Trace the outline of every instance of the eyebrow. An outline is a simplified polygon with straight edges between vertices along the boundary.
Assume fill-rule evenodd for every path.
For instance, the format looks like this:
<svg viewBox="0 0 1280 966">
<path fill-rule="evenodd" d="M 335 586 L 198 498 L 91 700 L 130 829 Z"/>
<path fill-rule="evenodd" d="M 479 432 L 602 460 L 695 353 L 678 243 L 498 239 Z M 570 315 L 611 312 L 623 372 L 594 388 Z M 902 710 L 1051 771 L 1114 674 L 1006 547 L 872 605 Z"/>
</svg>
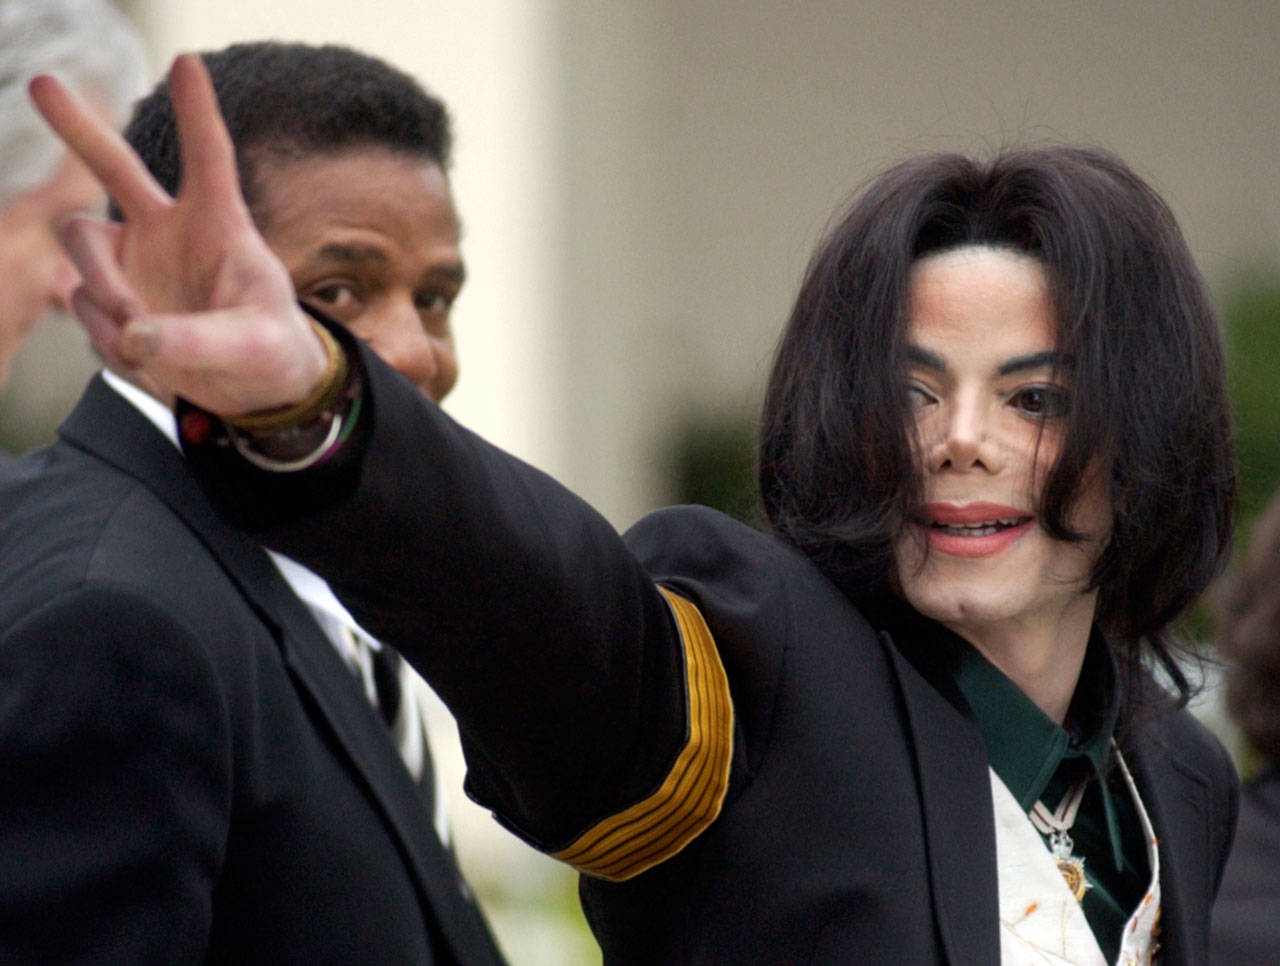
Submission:
<svg viewBox="0 0 1280 966">
<path fill-rule="evenodd" d="M 1069 368 L 1071 359 L 1066 355 L 1053 350 L 1039 352 L 1012 358 L 1001 365 L 997 371 L 998 375 L 1003 376 L 1032 370 L 1045 369 L 1065 370 Z"/>
<path fill-rule="evenodd" d="M 388 262 L 387 254 L 377 247 L 353 244 L 329 243 L 320 247 L 308 261 L 313 264 L 317 262 L 333 262 L 349 264 L 364 262 L 382 265 Z M 430 275 L 442 277 L 460 286 L 466 281 L 466 270 L 462 262 L 439 266 L 429 270 Z"/>
<path fill-rule="evenodd" d="M 1071 357 L 1053 350 L 1048 350 L 1010 358 L 996 369 L 999 376 L 1005 376 L 1017 373 L 1047 368 L 1062 370 L 1070 369 Z M 908 345 L 907 356 L 910 363 L 945 374 L 949 369 L 943 357 L 931 351 L 915 345 Z"/>
<path fill-rule="evenodd" d="M 939 355 L 915 345 L 907 345 L 907 359 L 913 364 L 934 370 L 940 373 L 945 373 L 948 369 L 945 359 Z"/>
<path fill-rule="evenodd" d="M 322 246 L 315 252 L 314 260 L 321 260 L 343 262 L 353 262 L 366 261 L 383 263 L 387 261 L 386 254 L 376 247 L 346 244 L 330 243 Z"/>
</svg>

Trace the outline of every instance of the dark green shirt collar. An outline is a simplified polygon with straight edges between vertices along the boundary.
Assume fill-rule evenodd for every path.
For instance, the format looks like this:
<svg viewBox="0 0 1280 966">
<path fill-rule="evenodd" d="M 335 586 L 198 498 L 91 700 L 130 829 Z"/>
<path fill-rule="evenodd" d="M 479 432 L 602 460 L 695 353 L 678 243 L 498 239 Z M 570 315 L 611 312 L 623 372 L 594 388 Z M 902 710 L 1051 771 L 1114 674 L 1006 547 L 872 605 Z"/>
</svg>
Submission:
<svg viewBox="0 0 1280 966">
<path fill-rule="evenodd" d="M 1054 722 L 1008 678 L 971 645 L 956 637 L 955 683 L 972 712 L 982 734 L 991 766 L 1026 812 L 1041 798 L 1063 760 L 1078 759 L 1098 775 L 1104 775 L 1119 711 L 1112 654 L 1104 639 L 1096 631 L 1091 639 L 1065 727 Z"/>
<path fill-rule="evenodd" d="M 1123 867 L 1123 844 L 1117 810 L 1107 779 L 1109 759 L 1120 706 L 1115 659 L 1103 635 L 1093 631 L 1064 726 L 1057 725 L 1008 678 L 972 646 L 955 635 L 954 681 L 979 726 L 992 768 L 1026 812 L 1040 799 L 1052 810 L 1071 787 L 1071 774 L 1081 778 L 1089 771 L 1096 780 L 1103 806 L 1102 823 L 1109 841 L 1112 861 L 1117 871 Z"/>
</svg>

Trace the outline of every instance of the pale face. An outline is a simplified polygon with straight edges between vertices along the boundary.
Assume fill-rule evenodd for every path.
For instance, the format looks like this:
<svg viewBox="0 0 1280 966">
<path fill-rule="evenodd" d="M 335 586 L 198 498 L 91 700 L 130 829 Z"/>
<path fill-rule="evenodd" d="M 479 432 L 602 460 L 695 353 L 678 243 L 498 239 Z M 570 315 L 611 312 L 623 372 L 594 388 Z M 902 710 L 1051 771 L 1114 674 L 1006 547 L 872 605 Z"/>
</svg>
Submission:
<svg viewBox="0 0 1280 966">
<path fill-rule="evenodd" d="M 1054 330 L 1045 269 L 1030 257 L 992 248 L 966 247 L 923 258 L 913 268 L 909 286 L 909 391 L 915 416 L 925 504 L 895 543 L 895 559 L 902 594 L 918 611 L 945 624 L 975 644 L 1024 640 L 1085 639 L 1096 608 L 1096 591 L 1086 591 L 1089 574 L 1110 532 L 1111 510 L 1100 479 L 1086 485 L 1069 521 L 1089 536 L 1082 544 L 1054 540 L 1042 529 L 1036 513 L 1039 489 L 1060 448 L 1070 389 L 1067 367 L 1054 373 Z"/>
<path fill-rule="evenodd" d="M 299 297 L 338 320 L 437 403 L 454 387 L 458 370 L 449 313 L 464 281 L 458 222 L 446 177 L 437 164 L 378 148 L 295 159 L 266 159 L 255 172 L 261 191 L 259 219 L 264 238 L 288 269 Z"/>
<path fill-rule="evenodd" d="M 70 295 L 79 280 L 74 267 L 61 248 L 58 235 L 62 223 L 73 214 L 103 206 L 105 194 L 80 160 L 67 155 L 49 180 L 19 196 L 0 210 L 0 285 L 0 387 L 5 386 L 13 360 L 24 341 L 40 320 L 53 308 L 67 307 Z"/>
</svg>

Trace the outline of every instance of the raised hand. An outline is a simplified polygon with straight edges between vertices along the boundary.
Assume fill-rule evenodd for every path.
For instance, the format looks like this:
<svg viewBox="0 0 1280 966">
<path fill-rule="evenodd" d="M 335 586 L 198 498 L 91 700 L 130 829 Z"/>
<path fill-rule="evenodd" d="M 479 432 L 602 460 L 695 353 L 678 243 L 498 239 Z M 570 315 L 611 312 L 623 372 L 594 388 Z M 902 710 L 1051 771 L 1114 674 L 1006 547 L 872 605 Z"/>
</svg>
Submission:
<svg viewBox="0 0 1280 966">
<path fill-rule="evenodd" d="M 232 416 L 285 406 L 305 397 L 325 372 L 326 352 L 298 307 L 289 276 L 255 228 L 239 191 L 234 154 L 208 74 L 197 55 L 178 56 L 170 70 L 170 89 L 181 144 L 182 184 L 176 198 L 170 198 L 123 139 L 61 83 L 49 76 L 36 77 L 29 90 L 36 107 L 69 149 L 83 160 L 117 204 L 126 219 L 120 225 L 87 218 L 75 218 L 64 230 L 64 243 L 83 276 L 72 302 L 93 343 L 111 364 L 137 369 L 161 395 L 180 396 L 217 414 Z"/>
</svg>

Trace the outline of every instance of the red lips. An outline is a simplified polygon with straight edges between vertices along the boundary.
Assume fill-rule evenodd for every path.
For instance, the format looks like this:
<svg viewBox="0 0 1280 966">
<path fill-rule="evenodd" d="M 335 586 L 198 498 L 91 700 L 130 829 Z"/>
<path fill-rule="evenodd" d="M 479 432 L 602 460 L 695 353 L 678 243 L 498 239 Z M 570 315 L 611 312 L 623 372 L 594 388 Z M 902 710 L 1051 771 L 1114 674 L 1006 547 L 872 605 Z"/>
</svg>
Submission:
<svg viewBox="0 0 1280 966">
<path fill-rule="evenodd" d="M 1029 532 L 1034 524 L 1034 517 L 1026 512 L 1009 506 L 982 502 L 959 504 L 938 502 L 925 505 L 919 515 L 919 522 L 929 547 L 942 553 L 963 557 L 984 557 L 998 554 Z"/>
</svg>

